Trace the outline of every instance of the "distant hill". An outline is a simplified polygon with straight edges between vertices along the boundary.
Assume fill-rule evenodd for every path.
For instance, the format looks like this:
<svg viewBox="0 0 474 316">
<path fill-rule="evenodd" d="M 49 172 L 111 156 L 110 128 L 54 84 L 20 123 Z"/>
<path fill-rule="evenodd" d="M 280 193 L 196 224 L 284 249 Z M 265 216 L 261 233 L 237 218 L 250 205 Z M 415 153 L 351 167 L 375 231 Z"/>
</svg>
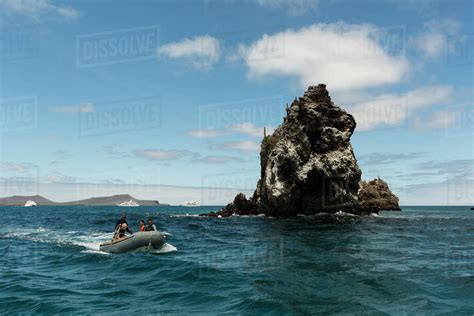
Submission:
<svg viewBox="0 0 474 316">
<path fill-rule="evenodd" d="M 155 200 L 140 200 L 133 197 L 127 194 L 119 194 L 121 195 L 116 195 L 101 197 L 95 197 L 87 199 L 75 201 L 67 202 L 55 202 L 45 198 L 39 195 L 29 196 L 19 196 L 15 195 L 10 197 L 0 198 L 0 206 L 24 206 L 27 201 L 31 200 L 36 202 L 38 206 L 48 205 L 63 206 L 85 205 L 86 206 L 114 206 L 123 202 L 131 200 L 135 201 L 141 206 L 153 206 L 160 205 L 159 201 Z"/>
<path fill-rule="evenodd" d="M 30 200 L 34 201 L 39 205 L 56 205 L 57 203 L 47 199 L 39 195 L 29 196 L 23 196 L 16 195 L 12 196 L 3 198 L 0 198 L 0 206 L 24 206 L 27 201 Z"/>
<path fill-rule="evenodd" d="M 87 199 L 75 201 L 70 202 L 60 203 L 60 205 L 82 205 L 103 206 L 116 205 L 120 203 L 132 200 L 137 202 L 141 206 L 155 206 L 161 204 L 155 200 L 140 200 L 133 197 L 127 194 L 119 194 L 121 195 L 116 195 L 101 197 L 94 197 Z"/>
</svg>

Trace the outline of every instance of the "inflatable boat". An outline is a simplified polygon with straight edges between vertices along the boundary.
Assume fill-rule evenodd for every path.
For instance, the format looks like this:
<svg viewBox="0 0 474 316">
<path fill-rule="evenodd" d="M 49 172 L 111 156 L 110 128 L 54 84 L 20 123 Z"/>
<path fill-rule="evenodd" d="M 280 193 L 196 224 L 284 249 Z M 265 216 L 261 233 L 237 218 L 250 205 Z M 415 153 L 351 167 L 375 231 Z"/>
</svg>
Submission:
<svg viewBox="0 0 474 316">
<path fill-rule="evenodd" d="M 161 232 L 157 231 L 147 231 L 145 232 L 138 232 L 124 238 L 118 240 L 112 241 L 107 242 L 100 245 L 100 250 L 105 252 L 114 253 L 121 253 L 131 251 L 143 247 L 148 247 L 152 248 L 157 249 L 161 248 L 165 242 L 165 234 Z"/>
</svg>

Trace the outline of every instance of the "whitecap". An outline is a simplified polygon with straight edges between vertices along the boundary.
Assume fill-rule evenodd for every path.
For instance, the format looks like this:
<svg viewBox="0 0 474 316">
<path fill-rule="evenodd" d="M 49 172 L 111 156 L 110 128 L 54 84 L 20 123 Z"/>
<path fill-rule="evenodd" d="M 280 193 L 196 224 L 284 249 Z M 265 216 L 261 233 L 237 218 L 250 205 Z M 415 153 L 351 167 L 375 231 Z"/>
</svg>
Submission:
<svg viewBox="0 0 474 316">
<path fill-rule="evenodd" d="M 81 253 L 94 254 L 106 255 L 110 255 L 111 253 L 106 252 L 98 250 L 94 250 L 89 249 L 85 250 L 82 250 Z"/>
<path fill-rule="evenodd" d="M 150 250 L 150 253 L 156 254 L 160 254 L 164 253 L 173 252 L 179 250 L 174 246 L 170 244 L 166 243 L 159 249 L 156 249 Z"/>
<path fill-rule="evenodd" d="M 177 218 L 182 217 L 200 217 L 200 215 L 198 214 L 190 214 L 186 213 L 188 214 L 178 214 L 170 215 L 170 217 L 179 217 Z"/>
</svg>

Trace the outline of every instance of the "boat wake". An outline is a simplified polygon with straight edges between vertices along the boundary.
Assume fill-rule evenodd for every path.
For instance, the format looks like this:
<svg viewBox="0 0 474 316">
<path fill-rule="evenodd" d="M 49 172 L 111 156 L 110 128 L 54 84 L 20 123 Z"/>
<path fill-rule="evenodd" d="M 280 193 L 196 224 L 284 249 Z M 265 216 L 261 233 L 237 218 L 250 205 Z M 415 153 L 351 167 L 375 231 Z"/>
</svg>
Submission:
<svg viewBox="0 0 474 316">
<path fill-rule="evenodd" d="M 18 239 L 41 243 L 56 244 L 63 246 L 77 246 L 83 248 L 80 253 L 101 254 L 107 255 L 111 254 L 100 250 L 100 244 L 110 240 L 113 233 L 95 232 L 84 235 L 84 232 L 72 231 L 55 231 L 39 227 L 37 228 L 27 228 L 23 229 L 7 230 L 0 234 L 0 239 Z M 159 249 L 148 250 L 150 253 L 159 254 L 177 251 L 177 248 L 170 244 L 166 243 Z M 172 236 L 168 232 L 162 232 L 167 236 Z"/>
</svg>

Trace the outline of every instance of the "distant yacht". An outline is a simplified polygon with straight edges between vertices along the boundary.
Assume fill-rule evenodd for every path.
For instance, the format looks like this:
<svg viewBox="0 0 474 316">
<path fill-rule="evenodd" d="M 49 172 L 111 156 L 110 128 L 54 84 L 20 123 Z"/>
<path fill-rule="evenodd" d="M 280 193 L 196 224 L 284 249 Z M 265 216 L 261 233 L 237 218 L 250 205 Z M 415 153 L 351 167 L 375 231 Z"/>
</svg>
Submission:
<svg viewBox="0 0 474 316">
<path fill-rule="evenodd" d="M 26 204 L 23 206 L 27 207 L 36 207 L 37 205 L 37 203 L 35 201 L 29 200 L 25 203 Z"/>
<path fill-rule="evenodd" d="M 178 205 L 180 206 L 185 207 L 197 207 L 198 205 L 196 201 L 192 200 L 188 201 L 184 203 Z"/>
<path fill-rule="evenodd" d="M 117 206 L 124 207 L 136 207 L 140 206 L 137 202 L 133 200 L 128 200 L 130 201 L 126 201 L 119 204 L 117 204 Z"/>
</svg>

